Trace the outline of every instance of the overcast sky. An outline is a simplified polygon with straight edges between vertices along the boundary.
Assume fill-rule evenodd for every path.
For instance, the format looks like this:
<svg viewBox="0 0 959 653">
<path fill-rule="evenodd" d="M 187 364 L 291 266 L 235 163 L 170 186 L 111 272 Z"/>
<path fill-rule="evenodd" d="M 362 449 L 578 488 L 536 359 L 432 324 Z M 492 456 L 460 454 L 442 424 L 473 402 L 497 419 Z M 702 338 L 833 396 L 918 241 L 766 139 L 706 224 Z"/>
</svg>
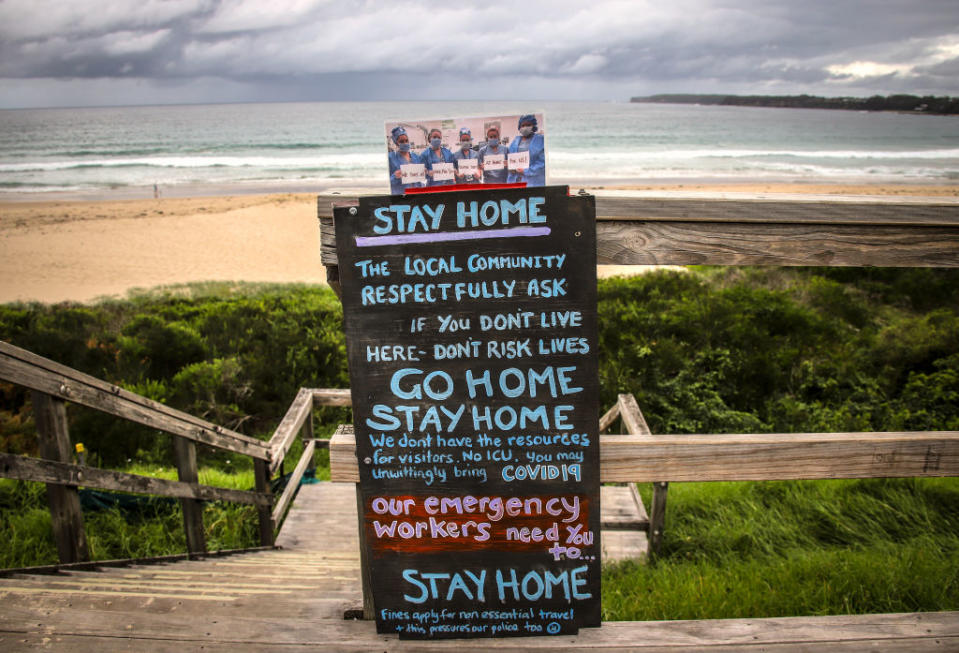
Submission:
<svg viewBox="0 0 959 653">
<path fill-rule="evenodd" d="M 472 99 L 578 99 L 627 100 L 630 96 L 669 92 L 777 94 L 862 95 L 898 93 L 959 95 L 959 0 L 621 0 L 482 2 L 299 0 L 0 0 L 0 107 L 307 100 Z"/>
</svg>

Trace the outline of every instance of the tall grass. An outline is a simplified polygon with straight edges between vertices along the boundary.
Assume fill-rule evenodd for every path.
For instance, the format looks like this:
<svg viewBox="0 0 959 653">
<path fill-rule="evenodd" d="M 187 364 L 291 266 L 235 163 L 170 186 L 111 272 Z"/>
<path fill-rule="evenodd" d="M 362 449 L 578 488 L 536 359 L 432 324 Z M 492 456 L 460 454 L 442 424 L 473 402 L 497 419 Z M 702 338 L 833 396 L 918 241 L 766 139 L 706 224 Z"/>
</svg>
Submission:
<svg viewBox="0 0 959 653">
<path fill-rule="evenodd" d="M 612 620 L 642 620 L 763 617 L 959 609 L 959 479 L 879 479 L 860 481 L 816 481 L 671 484 L 663 553 L 652 565 L 624 563 L 604 568 L 603 617 Z"/>
</svg>

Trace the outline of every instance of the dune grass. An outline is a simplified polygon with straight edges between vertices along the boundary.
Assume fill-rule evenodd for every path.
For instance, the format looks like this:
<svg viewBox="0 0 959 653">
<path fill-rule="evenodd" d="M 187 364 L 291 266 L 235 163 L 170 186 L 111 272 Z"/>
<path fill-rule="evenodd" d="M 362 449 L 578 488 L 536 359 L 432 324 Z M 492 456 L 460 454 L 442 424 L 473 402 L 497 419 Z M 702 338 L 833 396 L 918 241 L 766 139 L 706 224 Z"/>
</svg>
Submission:
<svg viewBox="0 0 959 653">
<path fill-rule="evenodd" d="M 816 481 L 671 484 L 663 553 L 652 565 L 622 563 L 605 567 L 603 596 L 604 618 L 611 620 L 646 620 L 763 617 L 943 610 L 959 608 L 959 479 L 879 479 L 860 481 Z"/>
</svg>

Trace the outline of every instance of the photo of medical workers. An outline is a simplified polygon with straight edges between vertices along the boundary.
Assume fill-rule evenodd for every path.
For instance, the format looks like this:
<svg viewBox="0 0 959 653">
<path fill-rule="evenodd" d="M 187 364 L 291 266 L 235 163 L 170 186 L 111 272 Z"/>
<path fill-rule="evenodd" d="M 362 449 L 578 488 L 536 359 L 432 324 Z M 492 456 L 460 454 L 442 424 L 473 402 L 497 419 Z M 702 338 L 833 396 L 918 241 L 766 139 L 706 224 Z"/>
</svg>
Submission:
<svg viewBox="0 0 959 653">
<path fill-rule="evenodd" d="M 545 117 L 541 111 L 528 114 L 387 121 L 385 126 L 391 194 L 401 194 L 409 188 L 458 184 L 483 185 L 510 183 L 521 183 L 527 186 L 544 186 L 547 181 L 547 154 Z"/>
</svg>

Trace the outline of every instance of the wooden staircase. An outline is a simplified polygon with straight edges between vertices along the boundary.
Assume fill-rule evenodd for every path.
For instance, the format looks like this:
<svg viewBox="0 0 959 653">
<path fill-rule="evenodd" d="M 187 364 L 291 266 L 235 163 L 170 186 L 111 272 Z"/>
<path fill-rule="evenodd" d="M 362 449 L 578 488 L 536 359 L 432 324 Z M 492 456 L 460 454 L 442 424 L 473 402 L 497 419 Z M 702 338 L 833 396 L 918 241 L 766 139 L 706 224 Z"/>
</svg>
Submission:
<svg viewBox="0 0 959 653">
<path fill-rule="evenodd" d="M 599 629 L 583 629 L 577 637 L 480 640 L 402 641 L 393 636 L 376 635 L 373 623 L 347 618 L 362 606 L 354 485 L 322 483 L 302 486 L 277 540 L 278 549 L 178 562 L 0 578 L 0 652 L 47 650 L 86 653 L 207 651 L 217 653 L 243 653 L 259 651 L 444 651 L 455 653 L 496 650 L 719 651 L 774 651 L 959 650 L 959 612 L 938 613 L 661 622 L 607 622 Z M 622 522 L 637 518 L 625 511 Z"/>
<path fill-rule="evenodd" d="M 302 486 L 277 541 L 277 549 L 195 560 L 48 574 L 25 574 L 0 579 L 0 651 L 31 650 L 60 643 L 63 650 L 79 651 L 148 650 L 219 650 L 219 646 L 248 644 L 266 646 L 288 640 L 291 625 L 314 626 L 309 638 L 295 640 L 303 644 L 323 642 L 330 625 L 343 625 L 345 613 L 362 605 L 354 491 L 351 485 L 325 483 Z"/>
</svg>

